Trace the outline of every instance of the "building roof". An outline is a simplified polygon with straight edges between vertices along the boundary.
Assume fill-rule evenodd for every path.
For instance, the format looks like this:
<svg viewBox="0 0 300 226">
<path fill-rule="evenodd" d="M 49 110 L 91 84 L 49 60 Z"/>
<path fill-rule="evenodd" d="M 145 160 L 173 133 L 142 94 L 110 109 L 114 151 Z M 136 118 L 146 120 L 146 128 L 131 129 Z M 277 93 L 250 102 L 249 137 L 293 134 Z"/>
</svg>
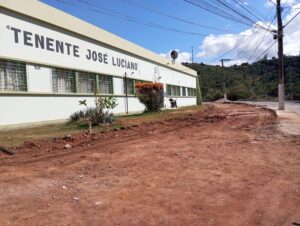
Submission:
<svg viewBox="0 0 300 226">
<path fill-rule="evenodd" d="M 0 6 L 7 9 L 11 10 L 30 17 L 64 29 L 81 35 L 89 38 L 117 49 L 124 51 L 153 62 L 165 67 L 173 69 L 192 76 L 197 76 L 197 72 L 182 65 L 178 63 L 172 64 L 171 61 L 151 51 L 146 49 L 106 31 L 75 17 L 55 8 L 48 5 L 37 0 L 0 0 Z"/>
</svg>

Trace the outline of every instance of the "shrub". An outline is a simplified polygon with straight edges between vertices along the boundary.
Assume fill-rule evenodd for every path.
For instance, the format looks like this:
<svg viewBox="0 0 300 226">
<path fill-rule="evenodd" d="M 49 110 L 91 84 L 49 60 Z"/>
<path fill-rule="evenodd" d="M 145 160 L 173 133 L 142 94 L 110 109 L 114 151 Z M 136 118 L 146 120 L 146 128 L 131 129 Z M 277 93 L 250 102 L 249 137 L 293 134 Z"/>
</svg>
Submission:
<svg viewBox="0 0 300 226">
<path fill-rule="evenodd" d="M 251 98 L 251 91 L 246 86 L 239 84 L 241 85 L 238 85 L 229 89 L 228 92 L 228 99 L 232 101 L 241 100 L 245 100 Z"/>
<path fill-rule="evenodd" d="M 87 107 L 87 105 L 86 100 L 80 101 L 80 105 L 82 105 L 86 106 L 86 110 L 80 110 L 70 115 L 68 122 L 71 123 L 77 123 L 81 122 L 88 123 L 91 128 L 92 124 L 93 126 L 103 124 L 111 123 L 113 122 L 115 118 L 113 114 L 110 110 L 114 109 L 117 106 L 115 98 L 111 97 L 95 97 L 95 107 Z"/>
<path fill-rule="evenodd" d="M 114 116 L 112 112 L 109 111 L 112 109 L 114 109 L 117 105 L 116 103 L 116 99 L 112 97 L 100 97 L 95 99 L 95 106 L 96 106 L 90 116 L 92 123 L 94 123 L 96 125 L 104 124 L 108 123 L 112 123 L 113 119 L 114 121 Z"/>
<path fill-rule="evenodd" d="M 83 110 L 79 110 L 79 111 L 73 113 L 69 116 L 68 123 L 75 123 L 79 121 L 79 120 L 85 116 L 85 112 Z"/>
<path fill-rule="evenodd" d="M 205 101 L 215 101 L 220 99 L 223 98 L 224 94 L 219 90 L 209 89 L 207 92 L 206 96 L 205 97 Z"/>
<path fill-rule="evenodd" d="M 139 82 L 135 85 L 137 92 L 137 96 L 140 102 L 144 104 L 145 106 L 145 112 L 155 112 L 160 110 L 163 104 L 163 84 L 161 83 L 143 82 Z"/>
</svg>

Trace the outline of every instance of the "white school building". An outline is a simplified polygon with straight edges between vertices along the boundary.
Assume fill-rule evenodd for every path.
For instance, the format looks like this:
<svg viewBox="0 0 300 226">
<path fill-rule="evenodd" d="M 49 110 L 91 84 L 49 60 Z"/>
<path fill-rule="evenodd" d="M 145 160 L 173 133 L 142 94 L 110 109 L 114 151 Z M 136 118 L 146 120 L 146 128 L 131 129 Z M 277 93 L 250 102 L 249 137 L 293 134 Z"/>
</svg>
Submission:
<svg viewBox="0 0 300 226">
<path fill-rule="evenodd" d="M 114 96 L 117 100 L 118 106 L 114 109 L 114 113 L 137 112 L 143 111 L 144 107 L 135 95 L 134 85 L 136 81 L 163 82 L 165 95 L 164 104 L 166 108 L 170 107 L 169 98 L 176 99 L 178 107 L 196 105 L 196 72 L 177 63 L 173 63 L 167 59 L 110 33 L 36 0 L 0 0 L 0 128 L 17 124 L 31 124 L 49 121 L 57 121 L 66 119 L 74 112 L 82 108 L 79 104 L 79 100 L 86 99 L 89 106 L 94 106 L 94 93 L 95 89 L 99 90 L 99 96 Z M 125 72 L 128 78 L 127 82 L 128 98 L 125 94 L 124 80 Z M 125 100 L 128 99 L 128 110 Z"/>
</svg>

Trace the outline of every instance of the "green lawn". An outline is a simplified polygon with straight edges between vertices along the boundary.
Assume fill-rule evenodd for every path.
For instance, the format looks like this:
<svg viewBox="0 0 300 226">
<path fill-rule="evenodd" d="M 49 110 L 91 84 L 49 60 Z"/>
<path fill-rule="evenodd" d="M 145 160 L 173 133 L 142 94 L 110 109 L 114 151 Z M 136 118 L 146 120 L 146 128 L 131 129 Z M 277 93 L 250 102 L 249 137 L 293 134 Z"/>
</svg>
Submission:
<svg viewBox="0 0 300 226">
<path fill-rule="evenodd" d="M 49 125 L 37 126 L 29 128 L 16 129 L 4 131 L 5 130 L 0 131 L 0 146 L 10 147 L 12 146 L 16 146 L 22 143 L 22 142 L 30 140 L 31 141 L 43 139 L 47 138 L 62 137 L 68 134 L 78 133 L 87 131 L 88 127 L 83 125 L 79 126 L 70 124 L 62 123 L 57 124 L 53 124 Z M 117 116 L 115 121 L 110 125 L 93 127 L 93 132 L 97 132 L 104 131 L 131 125 L 135 125 L 140 124 L 144 122 L 157 121 L 172 118 L 184 117 L 188 112 L 197 110 L 202 107 L 196 106 L 192 107 L 188 107 L 172 110 L 165 110 L 161 112 L 147 113 L 136 114 L 121 116 Z"/>
</svg>

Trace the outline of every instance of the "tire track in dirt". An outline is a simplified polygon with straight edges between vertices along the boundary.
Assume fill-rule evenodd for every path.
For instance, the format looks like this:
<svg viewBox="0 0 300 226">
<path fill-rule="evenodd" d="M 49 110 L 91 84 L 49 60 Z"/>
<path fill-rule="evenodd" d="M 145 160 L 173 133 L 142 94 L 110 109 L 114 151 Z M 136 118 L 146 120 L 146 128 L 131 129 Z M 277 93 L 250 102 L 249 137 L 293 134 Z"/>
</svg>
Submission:
<svg viewBox="0 0 300 226">
<path fill-rule="evenodd" d="M 263 110 L 242 106 L 218 105 L 207 113 L 200 112 L 190 115 L 185 119 L 174 119 L 142 126 L 141 131 L 136 128 L 112 133 L 105 138 L 113 140 L 93 140 L 90 147 L 76 147 L 71 151 L 57 150 L 50 154 L 42 150 L 35 160 L 29 161 L 36 153 L 21 153 L 13 158 L 2 159 L 0 170 L 0 224 L 4 226 L 11 224 L 23 226 L 48 225 L 83 225 L 146 225 L 210 226 L 221 225 L 249 225 L 272 226 L 295 221 L 295 212 L 300 206 L 296 190 L 300 184 L 299 166 L 300 156 L 297 150 L 300 146 L 295 139 L 277 139 L 278 134 L 274 124 L 274 118 Z M 258 111 L 257 117 L 252 111 Z M 286 146 L 289 150 L 282 150 Z"/>
</svg>

